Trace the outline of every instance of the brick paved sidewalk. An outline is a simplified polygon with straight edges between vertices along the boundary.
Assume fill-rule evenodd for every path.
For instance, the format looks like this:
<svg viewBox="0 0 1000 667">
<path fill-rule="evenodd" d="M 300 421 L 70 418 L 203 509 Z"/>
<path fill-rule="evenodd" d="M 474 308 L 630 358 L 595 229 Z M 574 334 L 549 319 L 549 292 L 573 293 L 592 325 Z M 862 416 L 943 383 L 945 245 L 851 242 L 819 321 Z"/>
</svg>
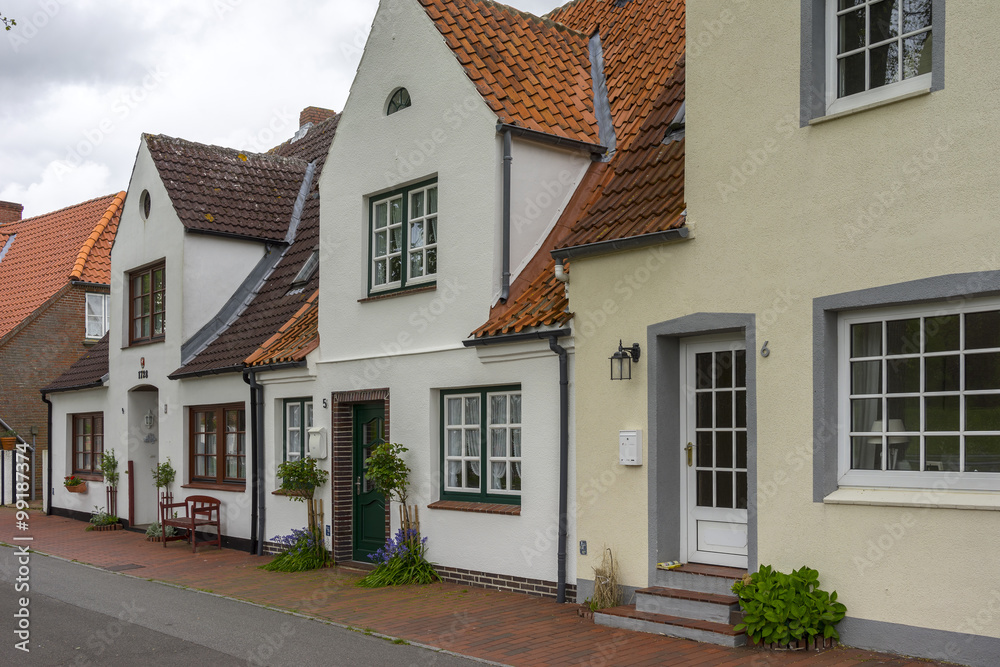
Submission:
<svg viewBox="0 0 1000 667">
<path fill-rule="evenodd" d="M 600 665 L 753 666 L 789 665 L 925 667 L 939 663 L 853 649 L 836 649 L 823 652 L 767 652 L 752 648 L 730 649 L 691 641 L 601 627 L 579 617 L 576 604 L 558 605 L 553 600 L 450 584 L 364 589 L 353 586 L 361 574 L 339 568 L 301 573 L 270 573 L 256 568 L 267 560 L 234 550 L 205 547 L 194 556 L 183 541 L 167 544 L 146 542 L 141 534 L 127 531 L 87 532 L 85 523 L 32 511 L 28 532 L 17 531 L 17 535 L 31 535 L 33 550 L 143 578 L 157 580 L 300 613 L 469 656 L 511 665 Z M 11 545 L 15 530 L 14 510 L 0 507 L 0 540 Z"/>
</svg>

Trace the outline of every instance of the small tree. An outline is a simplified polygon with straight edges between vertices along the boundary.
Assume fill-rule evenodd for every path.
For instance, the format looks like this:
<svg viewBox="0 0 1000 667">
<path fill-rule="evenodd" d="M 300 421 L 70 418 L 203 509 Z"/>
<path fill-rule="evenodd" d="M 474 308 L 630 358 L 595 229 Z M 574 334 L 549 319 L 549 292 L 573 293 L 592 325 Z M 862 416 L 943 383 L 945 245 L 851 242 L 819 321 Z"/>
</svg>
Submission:
<svg viewBox="0 0 1000 667">
<path fill-rule="evenodd" d="M 107 510 L 110 515 L 117 515 L 117 486 L 119 481 L 118 462 L 114 450 L 104 450 L 101 456 L 101 460 L 100 467 L 107 485 Z"/>
<path fill-rule="evenodd" d="M 159 495 L 159 489 L 162 488 L 169 492 L 169 486 L 175 479 L 176 473 L 170 462 L 169 456 L 166 461 L 160 463 L 151 470 L 154 483 L 157 489 L 157 495 Z"/>
<path fill-rule="evenodd" d="M 310 554 L 306 561 L 314 567 L 322 566 L 326 561 L 327 554 L 321 529 L 322 501 L 314 498 L 314 493 L 317 486 L 322 486 L 329 477 L 329 473 L 319 467 L 316 459 L 308 456 L 292 461 L 286 461 L 278 466 L 277 475 L 281 480 L 281 488 L 289 498 L 300 503 L 308 500 L 307 510 L 308 524 L 307 530 L 280 539 L 291 548 L 276 559 L 272 569 L 281 569 L 285 567 L 300 567 L 284 561 L 288 559 L 295 560 L 291 554 L 306 551 Z"/>
</svg>

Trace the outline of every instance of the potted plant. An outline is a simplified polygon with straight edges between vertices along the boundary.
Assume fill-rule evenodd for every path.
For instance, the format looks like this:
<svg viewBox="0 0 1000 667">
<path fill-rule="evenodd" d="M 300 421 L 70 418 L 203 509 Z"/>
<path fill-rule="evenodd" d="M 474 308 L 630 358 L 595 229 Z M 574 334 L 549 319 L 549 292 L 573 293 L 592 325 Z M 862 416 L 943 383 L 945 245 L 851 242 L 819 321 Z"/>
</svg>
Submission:
<svg viewBox="0 0 1000 667">
<path fill-rule="evenodd" d="M 95 506 L 94 511 L 89 521 L 91 525 L 86 529 L 89 531 L 110 531 L 122 529 L 122 525 L 117 516 Z"/>
<path fill-rule="evenodd" d="M 0 435 L 0 444 L 5 452 L 15 449 L 17 442 L 17 433 L 11 429 L 5 429 Z"/>
<path fill-rule="evenodd" d="M 328 472 L 319 468 L 316 459 L 307 456 L 293 461 L 287 461 L 279 465 L 276 475 L 282 480 L 280 488 L 284 494 L 289 496 L 294 500 L 301 502 L 312 498 L 316 487 L 325 483 L 329 476 Z"/>
<path fill-rule="evenodd" d="M 85 493 L 87 490 L 87 485 L 86 481 L 75 475 L 64 477 L 64 485 L 67 491 L 74 493 Z"/>
<path fill-rule="evenodd" d="M 100 467 L 107 485 L 106 491 L 108 512 L 112 515 L 117 515 L 117 487 L 119 479 L 118 462 L 114 450 L 106 450 L 102 453 Z"/>
<path fill-rule="evenodd" d="M 169 492 L 169 485 L 174 481 L 176 474 L 169 457 L 166 461 L 160 463 L 151 469 L 152 477 L 157 490 L 157 507 L 159 507 L 160 499 L 159 489 L 164 488 L 166 492 Z M 160 524 L 159 519 L 148 527 L 146 534 L 148 539 L 152 534 L 159 540 L 160 532 Z M 168 526 L 167 537 L 172 536 L 173 531 L 172 527 Z"/>
</svg>

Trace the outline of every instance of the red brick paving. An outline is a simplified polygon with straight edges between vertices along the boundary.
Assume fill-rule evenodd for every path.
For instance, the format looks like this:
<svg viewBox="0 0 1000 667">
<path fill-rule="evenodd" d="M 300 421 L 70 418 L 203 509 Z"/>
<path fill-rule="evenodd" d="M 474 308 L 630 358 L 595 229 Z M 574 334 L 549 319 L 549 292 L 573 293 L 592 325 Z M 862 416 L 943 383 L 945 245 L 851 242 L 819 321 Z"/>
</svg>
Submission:
<svg viewBox="0 0 1000 667">
<path fill-rule="evenodd" d="M 32 548 L 36 551 L 105 568 L 136 563 L 143 568 L 129 570 L 124 575 L 156 580 L 288 610 L 466 655 L 512 665 L 614 665 L 696 667 L 716 666 L 733 667 L 769 667 L 773 665 L 923 667 L 943 664 L 843 647 L 823 652 L 768 652 L 751 648 L 731 649 L 685 640 L 607 628 L 578 617 L 576 605 L 558 605 L 552 600 L 445 583 L 367 590 L 353 585 L 361 574 L 337 567 L 304 573 L 271 573 L 256 568 L 268 560 L 230 549 L 203 548 L 194 556 L 182 541 L 168 544 L 146 542 L 141 534 L 127 531 L 87 532 L 83 522 L 32 511 L 27 532 L 17 531 L 18 536 L 33 536 Z M 0 508 L 0 540 L 10 545 L 15 532 L 13 509 Z"/>
</svg>

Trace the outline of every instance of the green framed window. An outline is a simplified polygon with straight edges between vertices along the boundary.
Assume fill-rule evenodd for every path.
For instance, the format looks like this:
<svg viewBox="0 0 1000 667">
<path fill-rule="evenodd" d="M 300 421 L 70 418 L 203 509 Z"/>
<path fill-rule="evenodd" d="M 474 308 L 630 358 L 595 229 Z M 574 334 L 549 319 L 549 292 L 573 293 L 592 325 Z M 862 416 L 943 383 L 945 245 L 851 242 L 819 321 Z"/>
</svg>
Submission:
<svg viewBox="0 0 1000 667">
<path fill-rule="evenodd" d="M 305 446 L 308 429 L 313 426 L 313 402 L 311 398 L 296 398 L 283 401 L 283 457 L 284 461 L 295 461 L 301 459 L 305 454 Z"/>
<path fill-rule="evenodd" d="M 369 294 L 388 292 L 434 283 L 437 273 L 438 217 L 438 189 L 436 180 L 430 180 L 384 194 L 371 197 L 369 201 L 370 238 L 369 258 Z"/>
<path fill-rule="evenodd" d="M 441 392 L 440 412 L 441 426 L 441 498 L 445 500 L 459 500 L 514 504 L 520 504 L 522 481 L 522 428 L 521 389 L 519 385 L 483 388 L 445 390 Z"/>
</svg>

